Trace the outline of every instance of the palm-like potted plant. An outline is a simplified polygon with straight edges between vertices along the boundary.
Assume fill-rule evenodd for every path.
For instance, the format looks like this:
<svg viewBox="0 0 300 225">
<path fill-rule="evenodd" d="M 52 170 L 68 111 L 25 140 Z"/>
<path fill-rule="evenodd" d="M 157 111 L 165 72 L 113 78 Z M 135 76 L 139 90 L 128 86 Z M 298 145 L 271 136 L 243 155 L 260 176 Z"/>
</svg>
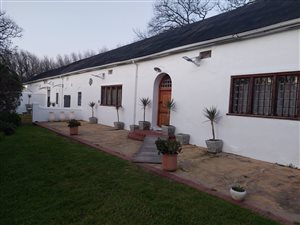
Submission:
<svg viewBox="0 0 300 225">
<path fill-rule="evenodd" d="M 231 187 L 230 192 L 231 197 L 235 200 L 240 201 L 244 200 L 244 197 L 245 199 L 247 193 L 245 189 L 239 185 L 235 185 Z"/>
<path fill-rule="evenodd" d="M 151 100 L 148 98 L 140 98 L 140 102 L 142 106 L 143 110 L 143 121 L 139 121 L 139 129 L 142 130 L 149 130 L 150 128 L 150 124 L 151 126 L 150 122 L 145 120 L 146 114 L 146 108 L 151 105 Z"/>
<path fill-rule="evenodd" d="M 89 123 L 94 124 L 95 124 L 99 121 L 98 120 L 95 116 L 94 118 L 94 108 L 96 104 L 95 102 L 90 102 L 89 105 L 91 107 L 92 113 L 92 117 L 89 117 Z"/>
<path fill-rule="evenodd" d="M 69 120 L 67 123 L 68 123 L 68 127 L 70 128 L 69 132 L 70 130 L 70 135 L 78 135 L 78 127 L 82 125 L 81 124 L 78 120 L 74 119 Z"/>
<path fill-rule="evenodd" d="M 115 108 L 117 112 L 117 122 L 114 122 L 114 127 L 119 130 L 120 129 L 124 129 L 124 123 L 119 121 L 119 109 L 122 107 L 120 105 L 116 105 Z"/>
<path fill-rule="evenodd" d="M 166 171 L 176 171 L 177 167 L 177 157 L 178 153 L 180 153 L 182 149 L 180 142 L 177 141 L 172 139 L 171 141 L 168 137 L 168 139 L 162 139 L 158 138 L 155 143 L 158 151 L 158 154 L 162 154 L 162 169 Z"/>
<path fill-rule="evenodd" d="M 26 104 L 25 105 L 27 112 L 28 113 L 30 114 L 32 110 L 33 106 L 30 101 L 30 100 L 32 96 L 31 94 L 28 94 L 28 103 Z"/>
<path fill-rule="evenodd" d="M 215 138 L 215 134 L 214 123 L 216 123 L 219 117 L 219 112 L 216 107 L 213 106 L 208 109 L 209 108 L 204 108 L 203 113 L 206 118 L 207 118 L 211 125 L 212 133 L 212 139 L 206 140 L 206 144 L 208 149 L 208 152 L 215 153 L 221 152 L 222 150 L 223 145 L 223 141 Z"/>
<path fill-rule="evenodd" d="M 174 99 L 170 99 L 172 100 L 168 100 L 165 104 L 166 109 L 167 107 L 168 113 L 168 119 L 167 124 L 163 125 L 162 126 L 162 131 L 164 135 L 170 136 L 174 136 L 175 132 L 175 128 L 176 129 L 174 126 L 170 125 L 170 117 L 171 111 L 175 111 L 175 107 L 176 105 Z"/>
</svg>

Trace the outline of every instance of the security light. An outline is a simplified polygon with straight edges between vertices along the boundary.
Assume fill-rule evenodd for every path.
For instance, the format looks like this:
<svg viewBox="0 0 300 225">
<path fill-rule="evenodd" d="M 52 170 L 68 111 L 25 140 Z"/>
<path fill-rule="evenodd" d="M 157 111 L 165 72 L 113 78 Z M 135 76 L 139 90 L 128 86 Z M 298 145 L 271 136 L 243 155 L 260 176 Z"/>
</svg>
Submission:
<svg viewBox="0 0 300 225">
<path fill-rule="evenodd" d="M 186 56 L 183 56 L 182 58 L 189 62 L 191 62 L 197 66 L 199 67 L 200 65 L 200 57 L 199 56 L 194 58 L 190 58 Z"/>
<path fill-rule="evenodd" d="M 154 67 L 154 71 L 158 72 L 159 74 L 162 70 L 158 67 Z"/>
</svg>

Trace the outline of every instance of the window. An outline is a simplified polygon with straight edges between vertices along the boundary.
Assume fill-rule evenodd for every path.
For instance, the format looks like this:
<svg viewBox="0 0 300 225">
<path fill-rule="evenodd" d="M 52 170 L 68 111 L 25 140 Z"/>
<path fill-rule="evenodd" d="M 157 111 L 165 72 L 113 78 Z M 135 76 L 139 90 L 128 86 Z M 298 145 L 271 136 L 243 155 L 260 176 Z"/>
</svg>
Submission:
<svg viewBox="0 0 300 225">
<path fill-rule="evenodd" d="M 59 93 L 56 93 L 56 104 L 59 104 Z"/>
<path fill-rule="evenodd" d="M 77 105 L 80 106 L 81 106 L 82 100 L 82 92 L 78 92 L 78 98 Z"/>
<path fill-rule="evenodd" d="M 117 105 L 121 106 L 122 104 L 122 86 L 120 85 L 117 85 L 113 86 L 102 86 L 101 89 L 101 105 L 113 106 Z"/>
<path fill-rule="evenodd" d="M 64 95 L 64 107 L 70 107 L 71 103 L 71 96 L 69 95 Z"/>
<path fill-rule="evenodd" d="M 231 76 L 231 86 L 230 105 L 229 114 L 231 114 L 266 117 L 279 118 L 300 119 L 300 71 L 296 72 L 292 72 L 268 74 L 247 75 L 241 76 Z"/>
</svg>

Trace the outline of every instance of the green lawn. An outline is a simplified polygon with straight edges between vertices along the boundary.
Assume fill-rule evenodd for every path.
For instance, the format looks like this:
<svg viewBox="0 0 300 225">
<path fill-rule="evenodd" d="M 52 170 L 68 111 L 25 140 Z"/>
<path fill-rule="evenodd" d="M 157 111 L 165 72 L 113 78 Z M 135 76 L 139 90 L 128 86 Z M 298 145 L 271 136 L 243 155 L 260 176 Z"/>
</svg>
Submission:
<svg viewBox="0 0 300 225">
<path fill-rule="evenodd" d="M 277 224 L 250 211 L 177 183 L 143 171 L 139 167 L 110 155 L 89 148 L 58 136 L 41 128 L 30 126 L 23 126 L 18 129 L 15 135 L 6 137 L 0 136 L 0 224 L 6 225 L 21 224 L 105 224 L 127 224 L 132 225 L 159 224 L 166 225 L 170 224 L 183 225 L 193 224 L 202 225 L 214 224 L 218 225 L 253 224 Z"/>
</svg>

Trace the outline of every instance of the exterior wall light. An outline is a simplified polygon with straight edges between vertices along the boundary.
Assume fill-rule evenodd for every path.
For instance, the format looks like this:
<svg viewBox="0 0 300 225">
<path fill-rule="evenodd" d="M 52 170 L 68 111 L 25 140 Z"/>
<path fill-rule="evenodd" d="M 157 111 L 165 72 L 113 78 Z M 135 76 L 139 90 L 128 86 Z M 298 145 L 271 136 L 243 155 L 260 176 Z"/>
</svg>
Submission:
<svg viewBox="0 0 300 225">
<path fill-rule="evenodd" d="M 154 71 L 158 72 L 159 73 L 163 71 L 158 67 L 154 67 Z"/>
<path fill-rule="evenodd" d="M 193 63 L 194 64 L 199 67 L 200 65 L 200 60 L 201 60 L 199 56 L 194 58 L 190 58 L 186 56 L 183 56 L 182 58 L 189 62 Z"/>
</svg>

